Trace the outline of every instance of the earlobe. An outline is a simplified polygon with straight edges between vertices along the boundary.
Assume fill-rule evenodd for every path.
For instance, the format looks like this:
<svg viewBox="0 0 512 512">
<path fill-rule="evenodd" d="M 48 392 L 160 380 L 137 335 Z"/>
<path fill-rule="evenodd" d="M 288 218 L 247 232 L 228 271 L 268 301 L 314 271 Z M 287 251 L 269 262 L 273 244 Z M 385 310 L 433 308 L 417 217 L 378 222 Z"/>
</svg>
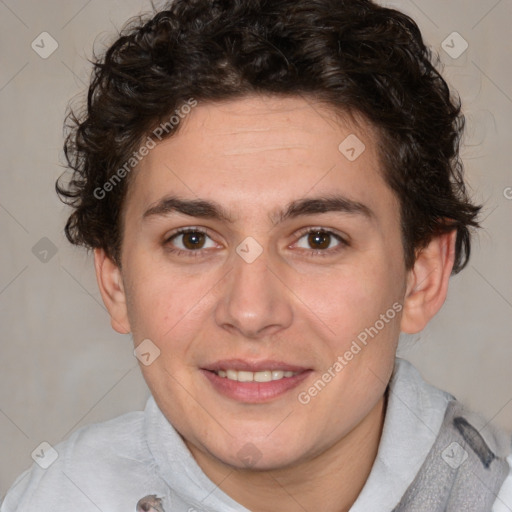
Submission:
<svg viewBox="0 0 512 512">
<path fill-rule="evenodd" d="M 126 303 L 126 297 L 121 272 L 118 266 L 106 253 L 103 249 L 95 249 L 94 253 L 95 271 L 98 284 L 103 301 L 110 315 L 112 328 L 121 334 L 126 334 L 131 331 L 128 319 Z"/>
<path fill-rule="evenodd" d="M 409 272 L 407 278 L 407 286 L 404 301 L 403 313 L 401 323 L 401 330 L 406 333 L 413 334 L 421 331 L 440 309 L 446 299 L 449 280 L 455 259 L 455 243 L 457 230 L 452 231 L 434 237 L 429 244 L 418 252 L 414 266 Z"/>
</svg>

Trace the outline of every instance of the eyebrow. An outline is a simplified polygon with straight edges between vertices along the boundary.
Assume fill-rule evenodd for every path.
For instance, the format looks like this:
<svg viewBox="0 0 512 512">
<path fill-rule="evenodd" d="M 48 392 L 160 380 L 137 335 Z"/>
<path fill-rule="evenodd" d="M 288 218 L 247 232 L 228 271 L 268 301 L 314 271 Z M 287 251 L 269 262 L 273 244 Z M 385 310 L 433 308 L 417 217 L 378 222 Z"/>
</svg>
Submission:
<svg viewBox="0 0 512 512">
<path fill-rule="evenodd" d="M 304 216 L 324 213 L 335 212 L 360 215 L 371 221 L 376 215 L 368 206 L 340 195 L 333 195 L 328 197 L 304 198 L 291 202 L 283 209 L 270 215 L 270 220 L 274 226 L 289 219 Z M 217 220 L 232 224 L 235 220 L 223 206 L 216 202 L 198 199 L 191 200 L 183 199 L 173 196 L 164 198 L 144 212 L 143 219 L 155 216 L 166 216 L 176 212 L 192 217 Z"/>
</svg>

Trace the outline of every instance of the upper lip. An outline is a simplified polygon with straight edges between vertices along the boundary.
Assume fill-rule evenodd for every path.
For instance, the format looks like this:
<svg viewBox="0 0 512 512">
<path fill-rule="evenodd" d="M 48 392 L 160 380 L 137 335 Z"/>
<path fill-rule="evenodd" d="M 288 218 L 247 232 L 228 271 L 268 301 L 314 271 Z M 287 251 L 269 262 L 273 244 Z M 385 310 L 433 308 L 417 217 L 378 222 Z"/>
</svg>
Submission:
<svg viewBox="0 0 512 512">
<path fill-rule="evenodd" d="M 308 368 L 301 366 L 293 365 L 280 361 L 271 360 L 255 361 L 250 361 L 238 359 L 230 359 L 228 360 L 220 360 L 203 367 L 205 370 L 217 372 L 221 370 L 231 370 L 255 372 L 267 370 L 274 371 L 283 371 L 302 372 L 308 370 Z"/>
</svg>

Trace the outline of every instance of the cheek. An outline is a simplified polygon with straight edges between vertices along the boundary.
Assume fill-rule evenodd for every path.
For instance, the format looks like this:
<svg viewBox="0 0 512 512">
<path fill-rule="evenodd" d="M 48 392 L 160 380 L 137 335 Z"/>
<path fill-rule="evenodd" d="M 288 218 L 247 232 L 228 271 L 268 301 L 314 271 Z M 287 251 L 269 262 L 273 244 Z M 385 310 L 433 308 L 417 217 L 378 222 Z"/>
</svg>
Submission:
<svg viewBox="0 0 512 512">
<path fill-rule="evenodd" d="M 401 275 L 398 269 L 381 262 L 347 267 L 315 280 L 305 279 L 297 295 L 304 297 L 304 302 L 308 307 L 303 310 L 310 320 L 308 331 L 323 341 L 317 340 L 314 351 L 319 353 L 318 379 L 328 380 L 329 384 L 321 391 L 312 388 L 302 389 L 304 400 L 310 400 L 309 406 L 312 415 L 328 416 L 330 420 L 344 428 L 348 410 L 354 421 L 365 415 L 382 394 L 393 368 L 397 342 L 400 331 L 401 303 Z M 332 407 L 333 403 L 342 404 L 345 411 L 345 417 Z"/>
<path fill-rule="evenodd" d="M 309 308 L 317 322 L 321 321 L 332 339 L 333 333 L 338 341 L 350 339 L 358 335 L 361 330 L 372 325 L 396 303 L 400 302 L 403 285 L 394 270 L 381 262 L 374 261 L 358 265 L 345 266 L 336 270 L 332 269 L 322 275 L 308 276 L 297 283 L 297 295 L 302 298 L 305 306 Z M 392 310 L 392 314 L 397 312 Z"/>
<path fill-rule="evenodd" d="M 167 266 L 153 263 L 149 266 L 147 262 L 130 262 L 131 273 L 127 277 L 127 305 L 130 322 L 136 340 L 141 337 L 154 338 L 155 343 L 162 342 L 174 333 L 179 333 L 194 326 L 198 317 L 204 314 L 205 300 L 205 295 L 209 287 L 205 279 L 187 275 L 179 272 L 170 272 Z"/>
</svg>

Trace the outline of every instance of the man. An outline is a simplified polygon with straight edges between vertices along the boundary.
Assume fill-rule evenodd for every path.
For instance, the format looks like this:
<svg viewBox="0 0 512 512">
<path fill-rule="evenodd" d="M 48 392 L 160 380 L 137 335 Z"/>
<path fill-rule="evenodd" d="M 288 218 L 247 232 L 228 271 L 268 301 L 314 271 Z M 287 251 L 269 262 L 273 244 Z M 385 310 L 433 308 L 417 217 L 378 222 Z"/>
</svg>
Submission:
<svg viewBox="0 0 512 512">
<path fill-rule="evenodd" d="M 58 447 L 59 459 L 47 470 L 36 468 L 15 484 L 2 505 L 1 512 L 39 510 L 294 511 L 498 511 L 511 509 L 510 439 L 470 413 L 450 395 L 426 384 L 410 364 L 394 358 L 400 333 L 419 333 L 444 304 L 450 275 L 462 270 L 470 254 L 470 228 L 477 226 L 478 209 L 466 196 L 458 150 L 462 127 L 461 111 L 433 64 L 416 25 L 407 16 L 365 0 L 225 0 L 176 0 L 149 20 L 132 23 L 96 65 L 84 117 L 74 118 L 65 149 L 74 179 L 57 189 L 74 208 L 65 230 L 71 242 L 93 248 L 98 284 L 115 331 L 132 334 L 144 377 L 152 393 L 145 410 L 81 429 Z"/>
</svg>

